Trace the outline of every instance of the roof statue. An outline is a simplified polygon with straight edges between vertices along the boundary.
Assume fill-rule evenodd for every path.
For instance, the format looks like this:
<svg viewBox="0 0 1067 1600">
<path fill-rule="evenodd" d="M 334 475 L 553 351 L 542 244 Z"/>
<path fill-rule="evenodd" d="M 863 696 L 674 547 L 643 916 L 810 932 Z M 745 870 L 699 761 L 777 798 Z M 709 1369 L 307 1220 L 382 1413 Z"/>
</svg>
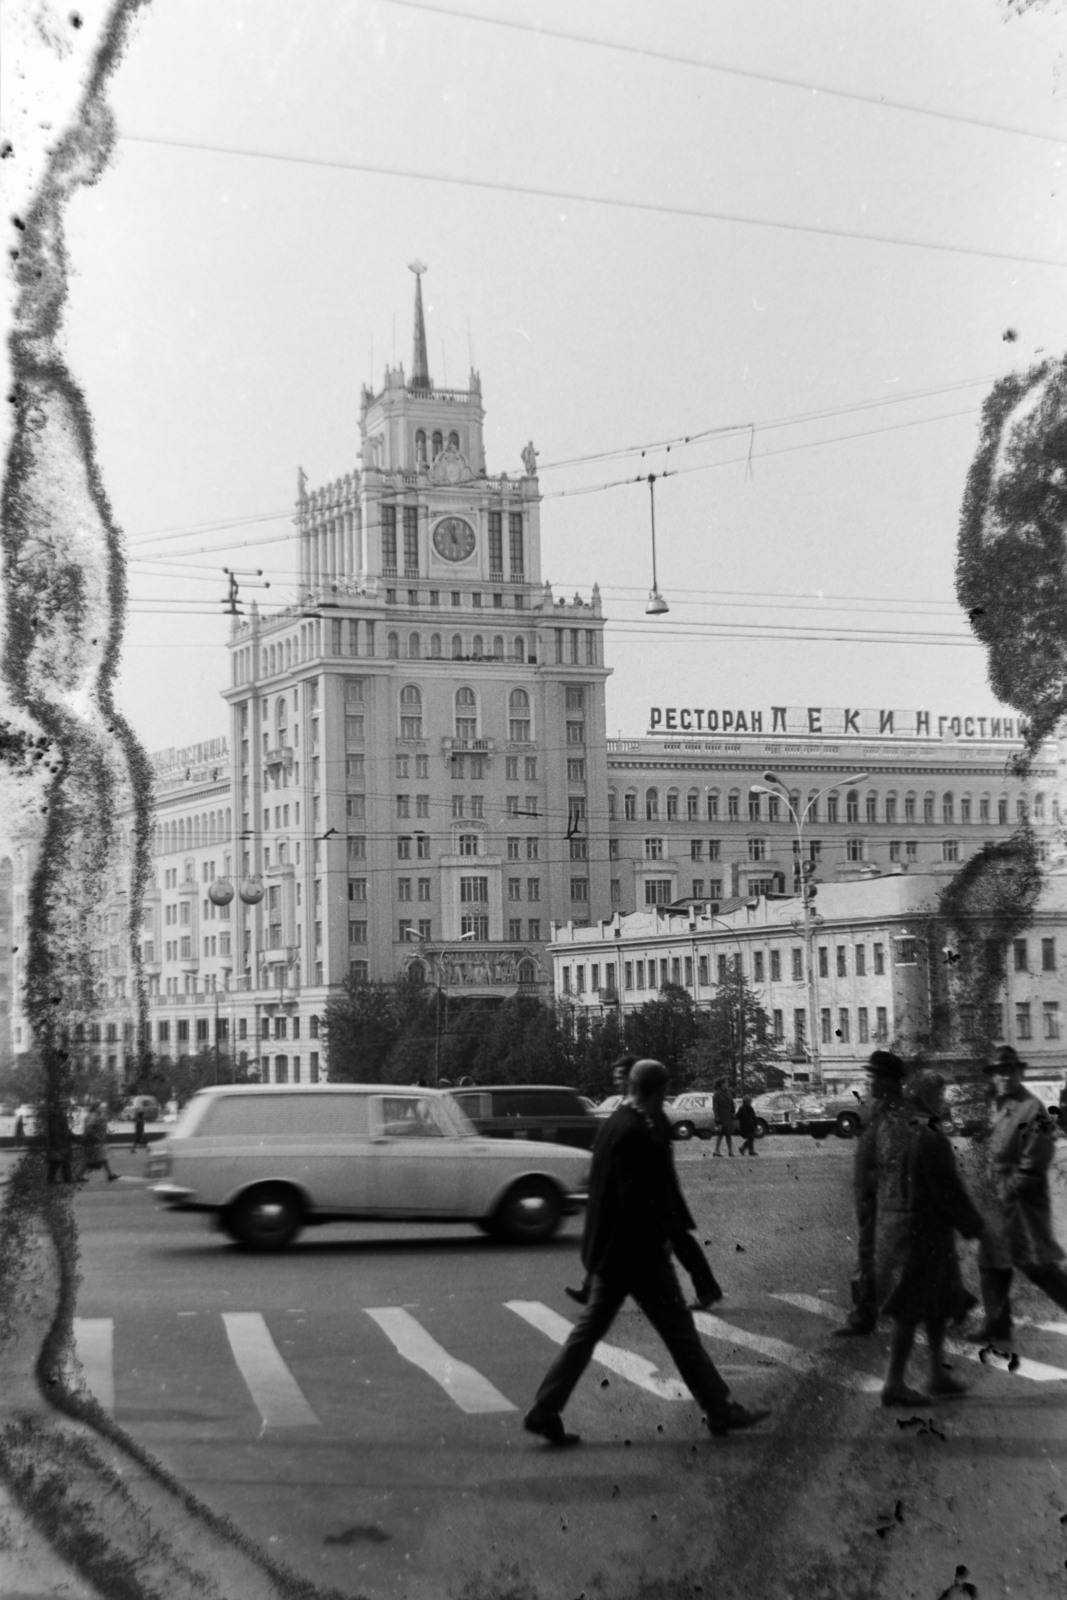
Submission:
<svg viewBox="0 0 1067 1600">
<path fill-rule="evenodd" d="M 428 366 L 426 336 L 421 289 L 421 277 L 429 268 L 417 259 L 408 265 L 416 279 L 413 362 L 410 388 L 429 390 L 432 386 Z"/>
<path fill-rule="evenodd" d="M 521 453 L 521 457 L 526 470 L 526 474 L 531 477 L 536 476 L 536 468 L 538 452 L 535 449 L 531 439 Z"/>
</svg>

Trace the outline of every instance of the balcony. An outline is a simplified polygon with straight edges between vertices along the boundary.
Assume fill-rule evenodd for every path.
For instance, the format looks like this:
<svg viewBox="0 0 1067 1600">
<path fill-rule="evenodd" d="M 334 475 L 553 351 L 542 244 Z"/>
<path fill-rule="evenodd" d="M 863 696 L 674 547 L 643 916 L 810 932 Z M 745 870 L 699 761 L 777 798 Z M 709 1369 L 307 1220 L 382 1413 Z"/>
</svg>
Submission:
<svg viewBox="0 0 1067 1600">
<path fill-rule="evenodd" d="M 265 764 L 268 768 L 275 767 L 283 767 L 287 770 L 292 770 L 294 757 L 293 748 L 288 746 L 278 746 L 267 750 L 265 754 Z"/>
<path fill-rule="evenodd" d="M 449 755 L 455 753 L 490 754 L 495 752 L 496 746 L 495 742 L 492 738 L 471 740 L 456 739 L 445 737 L 441 743 L 442 754 Z"/>
</svg>

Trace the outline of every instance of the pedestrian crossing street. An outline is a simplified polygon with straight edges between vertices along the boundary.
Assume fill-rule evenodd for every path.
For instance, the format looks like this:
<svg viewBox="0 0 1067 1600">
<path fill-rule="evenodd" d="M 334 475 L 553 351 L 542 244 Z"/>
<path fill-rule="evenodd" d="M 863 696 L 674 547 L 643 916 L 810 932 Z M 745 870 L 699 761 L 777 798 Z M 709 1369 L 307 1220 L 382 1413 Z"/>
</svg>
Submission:
<svg viewBox="0 0 1067 1600">
<path fill-rule="evenodd" d="M 425 1400 L 433 1392 L 470 1418 L 512 1413 L 525 1407 L 553 1352 L 569 1334 L 574 1321 L 543 1302 L 515 1299 L 495 1304 L 468 1323 L 453 1324 L 448 1349 L 410 1306 L 376 1306 L 317 1320 L 301 1307 L 283 1311 L 202 1311 L 138 1316 L 129 1328 L 109 1317 L 80 1318 L 75 1321 L 76 1352 L 86 1384 L 101 1405 L 119 1418 L 224 1416 L 253 1407 L 261 1435 L 335 1425 L 346 1408 L 381 1406 L 383 1393 Z M 695 1323 L 728 1381 L 743 1374 L 769 1375 L 772 1370 L 812 1375 L 860 1394 L 878 1393 L 884 1370 L 884 1340 L 828 1342 L 826 1324 L 843 1324 L 846 1313 L 825 1296 L 783 1292 L 767 1296 L 761 1309 L 779 1308 L 804 1342 L 789 1342 L 715 1314 L 695 1312 Z M 669 1403 L 691 1398 L 662 1350 L 667 1371 L 625 1344 L 626 1316 L 613 1329 L 614 1337 L 597 1345 L 593 1365 L 635 1390 Z M 958 1340 L 947 1341 L 947 1353 L 1025 1382 L 1067 1382 L 1067 1368 L 1021 1356 L 1006 1357 Z M 503 1365 L 501 1353 L 512 1349 L 519 1324 L 542 1338 L 544 1360 L 520 1360 L 521 1382 L 515 1382 L 515 1361 Z M 495 1369 L 497 1382 L 459 1355 L 477 1343 Z M 1034 1327 L 1063 1339 L 1067 1360 L 1067 1322 L 1041 1322 Z"/>
</svg>

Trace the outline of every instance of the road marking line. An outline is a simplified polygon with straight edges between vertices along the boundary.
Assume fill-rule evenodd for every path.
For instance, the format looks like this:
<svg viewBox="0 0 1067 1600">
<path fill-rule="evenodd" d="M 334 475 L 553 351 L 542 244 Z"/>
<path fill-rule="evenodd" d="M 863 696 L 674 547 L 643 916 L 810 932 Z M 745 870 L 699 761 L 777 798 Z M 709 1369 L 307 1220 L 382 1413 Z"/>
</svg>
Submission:
<svg viewBox="0 0 1067 1600">
<path fill-rule="evenodd" d="M 595 1347 L 592 1359 L 627 1380 L 663 1399 L 672 1400 L 692 1399 L 690 1392 L 680 1379 L 661 1378 L 655 1365 L 634 1353 L 601 1341 Z M 507 1301 L 506 1306 L 556 1343 L 563 1344 L 574 1325 L 566 1318 L 541 1302 Z"/>
<path fill-rule="evenodd" d="M 803 1374 L 816 1373 L 820 1376 L 851 1389 L 866 1393 L 881 1391 L 882 1380 L 869 1375 L 856 1373 L 843 1367 L 839 1368 L 828 1362 L 824 1356 L 810 1352 L 773 1337 L 756 1333 L 727 1323 L 706 1313 L 694 1313 L 694 1320 L 699 1330 L 707 1336 L 753 1349 L 769 1358 Z"/>
<path fill-rule="evenodd" d="M 223 1321 L 234 1358 L 265 1427 L 291 1427 L 318 1424 L 320 1420 L 308 1403 L 277 1348 L 260 1313 L 222 1313 Z"/>
<path fill-rule="evenodd" d="M 969 1360 L 1037 1382 L 1061 1381 L 1067 1379 L 1067 1370 L 1022 1356 L 1004 1358 L 996 1354 L 987 1353 L 983 1361 L 982 1348 L 988 1352 L 990 1347 L 971 1344 L 957 1339 L 947 1338 L 944 1345 L 946 1353 Z M 813 1311 L 843 1325 L 846 1319 L 845 1314 L 838 1309 L 812 1297 L 801 1294 L 778 1294 L 773 1297 L 806 1310 Z M 1067 1332 L 1067 1323 L 1037 1324 L 1049 1331 Z M 917 1335 L 917 1343 L 926 1343 L 921 1331 Z M 1014 1366 L 1008 1367 L 1013 1358 Z"/>
<path fill-rule="evenodd" d="M 115 1399 L 113 1350 L 114 1322 L 112 1318 L 87 1319 L 75 1318 L 74 1323 L 75 1350 L 87 1386 L 100 1405 L 111 1414 L 115 1411 Z"/>
<path fill-rule="evenodd" d="M 494 1385 L 474 1368 L 456 1359 L 430 1336 L 417 1320 L 403 1307 L 364 1308 L 390 1340 L 400 1355 L 434 1379 L 463 1411 L 471 1415 L 513 1411 L 517 1409 Z"/>
</svg>

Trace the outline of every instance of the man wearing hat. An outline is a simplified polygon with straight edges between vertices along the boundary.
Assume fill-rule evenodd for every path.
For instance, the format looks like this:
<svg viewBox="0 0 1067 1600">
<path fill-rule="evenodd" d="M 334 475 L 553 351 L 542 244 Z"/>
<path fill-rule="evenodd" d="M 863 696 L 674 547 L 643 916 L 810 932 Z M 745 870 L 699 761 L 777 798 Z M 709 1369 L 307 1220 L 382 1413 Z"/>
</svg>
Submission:
<svg viewBox="0 0 1067 1600">
<path fill-rule="evenodd" d="M 1012 1332 L 1010 1292 L 1014 1268 L 1018 1268 L 1061 1308 L 1067 1310 L 1067 1274 L 1061 1264 L 1065 1254 L 1053 1235 L 1048 1174 L 1054 1151 L 1054 1128 L 1042 1102 L 1023 1087 L 1024 1064 L 1011 1046 L 999 1048 L 994 1062 L 983 1069 L 996 1087 L 996 1104 L 989 1140 L 989 1155 L 997 1203 L 995 1219 L 979 1249 L 979 1265 L 985 1324 L 974 1336 L 975 1340 L 1010 1339 Z"/>
<path fill-rule="evenodd" d="M 704 1410 L 711 1433 L 717 1436 L 754 1425 L 769 1413 L 736 1403 L 703 1345 L 681 1293 L 669 1256 L 675 1205 L 674 1187 L 654 1129 L 665 1095 L 668 1071 L 658 1060 L 638 1060 L 629 1078 L 630 1098 L 615 1111 L 599 1135 L 594 1148 L 581 1255 L 591 1279 L 589 1301 L 537 1391 L 523 1426 L 555 1446 L 578 1443 L 577 1435 L 566 1432 L 560 1413 L 627 1296 L 631 1294 L 665 1342 L 685 1383 Z"/>
<path fill-rule="evenodd" d="M 854 1190 L 858 1230 L 858 1268 L 851 1284 L 853 1307 L 837 1336 L 863 1336 L 875 1332 L 878 1310 L 875 1283 L 875 1244 L 877 1213 L 876 1131 L 879 1124 L 889 1117 L 907 1121 L 902 1089 L 906 1069 L 902 1060 L 890 1051 L 877 1050 L 869 1057 L 868 1068 L 872 1109 L 868 1123 L 857 1145 L 854 1160 Z"/>
</svg>

